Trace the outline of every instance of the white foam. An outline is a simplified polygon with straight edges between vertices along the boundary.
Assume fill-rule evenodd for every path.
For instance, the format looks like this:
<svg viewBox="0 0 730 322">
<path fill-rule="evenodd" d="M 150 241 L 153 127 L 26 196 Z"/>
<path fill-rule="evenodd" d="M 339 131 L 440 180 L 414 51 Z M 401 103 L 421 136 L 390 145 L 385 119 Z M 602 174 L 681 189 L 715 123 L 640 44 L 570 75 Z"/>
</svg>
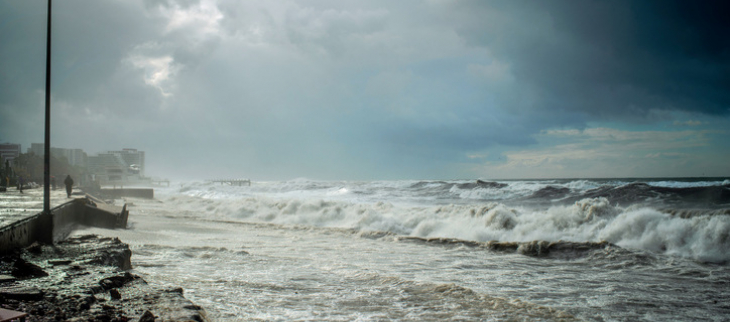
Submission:
<svg viewBox="0 0 730 322">
<path fill-rule="evenodd" d="M 624 212 L 617 216 L 600 234 L 601 238 L 624 247 L 637 248 L 713 262 L 725 262 L 730 260 L 730 254 L 727 250 L 730 246 L 730 221 L 728 216 L 697 216 L 690 218 L 680 218 L 648 208 L 643 208 Z"/>
<path fill-rule="evenodd" d="M 697 181 L 693 182 L 675 181 L 653 181 L 647 182 L 648 185 L 657 187 L 678 188 L 704 187 L 716 186 L 720 186 L 730 184 L 730 181 L 727 180 L 723 181 Z"/>
<path fill-rule="evenodd" d="M 283 224 L 354 229 L 362 231 L 382 231 L 421 237 L 446 237 L 480 241 L 502 241 L 525 242 L 534 240 L 588 242 L 609 241 L 623 247 L 634 248 L 716 262 L 730 261 L 730 237 L 730 216 L 706 215 L 687 219 L 669 215 L 652 208 L 624 208 L 613 205 L 605 198 L 583 199 L 571 205 L 553 206 L 546 209 L 534 209 L 523 207 L 510 207 L 498 202 L 479 202 L 438 204 L 418 202 L 404 189 L 414 182 L 378 182 L 374 188 L 365 183 L 326 182 L 322 183 L 297 180 L 293 184 L 286 183 L 284 188 L 273 183 L 254 188 L 222 186 L 203 184 L 186 185 L 163 199 L 180 208 L 174 214 L 211 217 L 235 220 Z M 522 184 L 523 194 L 538 188 L 536 184 Z M 473 190 L 493 197 L 498 193 L 486 188 Z M 365 193 L 378 190 L 387 191 L 394 195 L 389 202 L 387 194 Z M 367 197 L 357 196 L 352 190 L 359 191 Z"/>
</svg>

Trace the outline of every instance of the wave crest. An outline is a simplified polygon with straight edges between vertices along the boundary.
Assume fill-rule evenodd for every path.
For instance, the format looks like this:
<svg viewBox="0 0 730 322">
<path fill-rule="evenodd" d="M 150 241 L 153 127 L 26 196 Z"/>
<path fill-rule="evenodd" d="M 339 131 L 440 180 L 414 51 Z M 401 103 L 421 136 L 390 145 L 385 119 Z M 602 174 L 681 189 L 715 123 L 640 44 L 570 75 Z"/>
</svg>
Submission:
<svg viewBox="0 0 730 322">
<path fill-rule="evenodd" d="M 305 198 L 267 198 L 258 196 L 213 199 L 199 196 L 176 195 L 169 199 L 181 208 L 173 212 L 188 216 L 199 216 L 278 224 L 350 229 L 361 232 L 384 232 L 421 238 L 455 238 L 480 242 L 493 241 L 523 243 L 535 241 L 555 242 L 598 243 L 605 241 L 629 249 L 638 249 L 710 262 L 730 262 L 730 240 L 730 210 L 724 209 L 665 210 L 637 205 L 626 207 L 619 206 L 606 197 L 583 198 L 569 205 L 556 205 L 544 208 L 516 207 L 497 202 L 440 205 L 402 204 L 383 202 L 366 203 L 349 201 Z M 523 247 L 527 253 L 542 252 L 541 243 Z"/>
</svg>

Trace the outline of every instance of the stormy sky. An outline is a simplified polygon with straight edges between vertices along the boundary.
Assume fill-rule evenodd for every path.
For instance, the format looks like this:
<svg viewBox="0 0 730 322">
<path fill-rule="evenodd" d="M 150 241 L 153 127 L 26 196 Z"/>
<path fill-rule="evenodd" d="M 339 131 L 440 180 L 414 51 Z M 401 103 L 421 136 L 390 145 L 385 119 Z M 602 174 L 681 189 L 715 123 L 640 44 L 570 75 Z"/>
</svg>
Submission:
<svg viewBox="0 0 730 322">
<path fill-rule="evenodd" d="M 147 175 L 174 178 L 199 179 L 238 177 L 266 180 L 301 178 L 357 180 L 406 179 L 706 176 L 730 176 L 730 26 L 726 1 L 489 1 L 425 0 L 421 1 L 119 0 L 70 0 L 53 2 L 52 147 L 80 148 L 91 154 L 131 147 L 146 151 Z M 23 149 L 43 141 L 46 19 L 46 0 L 0 0 L 0 142 L 22 143 Z"/>
</svg>

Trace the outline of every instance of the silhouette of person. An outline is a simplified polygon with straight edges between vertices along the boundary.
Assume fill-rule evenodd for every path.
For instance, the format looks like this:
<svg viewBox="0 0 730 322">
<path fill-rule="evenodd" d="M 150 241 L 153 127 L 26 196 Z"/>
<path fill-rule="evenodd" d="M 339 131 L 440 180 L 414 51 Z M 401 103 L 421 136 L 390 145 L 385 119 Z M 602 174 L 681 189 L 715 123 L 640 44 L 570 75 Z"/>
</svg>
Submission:
<svg viewBox="0 0 730 322">
<path fill-rule="evenodd" d="M 67 197 L 70 198 L 72 190 L 72 187 L 74 182 L 70 175 L 67 175 L 66 179 L 64 181 L 64 185 L 65 183 L 67 193 Z"/>
<path fill-rule="evenodd" d="M 18 176 L 18 181 L 17 179 L 18 186 L 18 190 L 21 192 L 19 193 L 23 193 L 23 178 L 22 176 Z"/>
</svg>

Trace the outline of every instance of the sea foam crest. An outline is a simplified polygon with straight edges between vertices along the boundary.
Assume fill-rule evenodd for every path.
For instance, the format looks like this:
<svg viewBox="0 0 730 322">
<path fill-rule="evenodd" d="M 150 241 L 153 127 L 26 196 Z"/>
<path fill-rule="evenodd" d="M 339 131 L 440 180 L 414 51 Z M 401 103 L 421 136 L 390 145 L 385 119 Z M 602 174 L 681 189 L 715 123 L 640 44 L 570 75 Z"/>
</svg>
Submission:
<svg viewBox="0 0 730 322">
<path fill-rule="evenodd" d="M 627 248 L 641 249 L 712 262 L 730 262 L 730 216 L 698 213 L 691 216 L 682 216 L 648 207 L 619 207 L 603 197 L 583 199 L 568 205 L 557 205 L 544 208 L 514 207 L 498 202 L 435 205 L 383 202 L 357 202 L 350 197 L 341 197 L 352 193 L 336 184 L 329 184 L 316 187 L 333 198 L 312 198 L 296 192 L 281 193 L 275 197 L 256 194 L 244 195 L 230 187 L 202 186 L 174 195 L 174 204 L 180 207 L 179 214 L 281 224 L 354 229 L 363 232 L 387 232 L 401 235 L 428 238 L 442 237 L 484 242 L 491 241 L 514 242 L 548 241 L 597 242 L 606 241 Z"/>
<path fill-rule="evenodd" d="M 686 218 L 678 217 L 649 208 L 642 208 L 623 212 L 613 220 L 599 233 L 599 237 L 610 242 L 614 242 L 620 246 L 631 248 L 637 248 L 686 257 L 694 258 L 702 261 L 715 262 L 730 262 L 730 254 L 727 250 L 730 246 L 730 216 L 715 216 L 709 215 Z"/>
</svg>

